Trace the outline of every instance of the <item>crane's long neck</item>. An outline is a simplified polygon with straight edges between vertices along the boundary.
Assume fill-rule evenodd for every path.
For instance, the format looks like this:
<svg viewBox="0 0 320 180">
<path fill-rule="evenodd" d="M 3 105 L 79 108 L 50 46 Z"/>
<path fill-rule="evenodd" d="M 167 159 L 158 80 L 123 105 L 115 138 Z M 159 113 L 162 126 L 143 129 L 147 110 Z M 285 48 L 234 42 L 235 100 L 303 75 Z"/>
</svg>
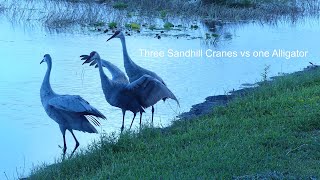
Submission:
<svg viewBox="0 0 320 180">
<path fill-rule="evenodd" d="M 111 89 L 112 84 L 110 80 L 106 75 L 104 72 L 102 65 L 101 60 L 97 60 L 97 64 L 98 64 L 99 71 L 101 82 L 102 87 L 103 89 L 108 91 L 109 90 Z"/>
<path fill-rule="evenodd" d="M 124 65 L 126 69 L 130 67 L 130 66 L 134 66 L 136 65 L 131 59 L 128 54 L 128 51 L 127 50 L 125 37 L 122 37 L 120 38 L 123 50 L 123 53 Z"/>
<path fill-rule="evenodd" d="M 50 76 L 52 67 L 52 63 L 51 62 L 47 62 L 47 70 L 45 75 L 43 81 L 41 88 L 41 96 L 46 96 L 54 94 L 54 93 L 51 87 L 50 80 Z"/>
</svg>

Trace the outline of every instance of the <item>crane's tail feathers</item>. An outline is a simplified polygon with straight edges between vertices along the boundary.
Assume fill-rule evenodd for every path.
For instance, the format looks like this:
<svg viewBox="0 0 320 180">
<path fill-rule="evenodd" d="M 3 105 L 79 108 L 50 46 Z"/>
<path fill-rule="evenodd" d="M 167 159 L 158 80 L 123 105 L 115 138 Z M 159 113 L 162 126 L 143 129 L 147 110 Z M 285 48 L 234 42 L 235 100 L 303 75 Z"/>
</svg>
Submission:
<svg viewBox="0 0 320 180">
<path fill-rule="evenodd" d="M 93 116 L 87 116 L 87 119 L 91 121 L 95 126 L 100 126 L 101 125 L 99 121 Z"/>
<path fill-rule="evenodd" d="M 94 126 L 92 125 L 95 124 L 93 125 L 99 126 L 96 124 L 98 124 L 97 120 L 92 119 L 93 117 L 89 115 L 90 116 L 84 116 L 85 119 L 83 119 L 81 124 L 79 124 L 80 126 L 75 127 L 72 129 L 79 130 L 84 132 L 93 133 L 98 133 L 98 132 Z M 89 121 L 90 121 L 94 124 L 91 124 Z"/>
</svg>

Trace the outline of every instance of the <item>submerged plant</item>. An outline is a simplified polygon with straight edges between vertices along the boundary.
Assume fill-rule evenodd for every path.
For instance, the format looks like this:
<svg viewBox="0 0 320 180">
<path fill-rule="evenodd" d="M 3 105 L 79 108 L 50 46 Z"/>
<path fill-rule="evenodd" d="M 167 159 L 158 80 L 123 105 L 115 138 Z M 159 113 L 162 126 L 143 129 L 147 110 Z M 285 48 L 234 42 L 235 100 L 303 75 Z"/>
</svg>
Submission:
<svg viewBox="0 0 320 180">
<path fill-rule="evenodd" d="M 108 22 L 108 26 L 110 29 L 114 29 L 117 28 L 117 23 L 115 22 L 110 22 L 109 24 Z"/>
<path fill-rule="evenodd" d="M 164 24 L 164 28 L 166 29 L 170 29 L 175 26 L 171 23 L 169 22 L 167 22 Z"/>
</svg>

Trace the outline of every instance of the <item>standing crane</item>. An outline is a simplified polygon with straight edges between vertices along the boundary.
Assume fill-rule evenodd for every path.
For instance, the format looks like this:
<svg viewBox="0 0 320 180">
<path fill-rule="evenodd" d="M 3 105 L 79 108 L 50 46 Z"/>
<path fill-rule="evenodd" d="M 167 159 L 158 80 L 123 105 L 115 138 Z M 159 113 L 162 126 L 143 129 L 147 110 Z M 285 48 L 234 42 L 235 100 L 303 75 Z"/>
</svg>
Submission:
<svg viewBox="0 0 320 180">
<path fill-rule="evenodd" d="M 71 154 L 71 157 L 78 147 L 79 143 L 72 130 L 77 130 L 90 133 L 98 133 L 94 126 L 88 121 L 90 120 L 94 125 L 98 126 L 100 125 L 99 121 L 95 118 L 100 118 L 105 119 L 106 117 L 100 112 L 81 97 L 77 95 L 59 95 L 54 92 L 51 87 L 50 82 L 50 77 L 52 66 L 52 59 L 49 54 L 45 54 L 43 60 L 39 63 L 47 62 L 47 69 L 40 91 L 40 95 L 42 104 L 48 116 L 52 119 L 59 124 L 60 129 L 63 136 L 64 147 L 63 150 L 63 156 L 64 158 L 67 149 L 65 135 L 66 130 L 70 131 L 76 143 L 75 147 Z"/>
<path fill-rule="evenodd" d="M 89 63 L 91 65 L 95 65 L 99 68 L 99 72 L 101 81 L 102 88 L 107 102 L 111 105 L 122 109 L 123 116 L 122 120 L 121 133 L 124 128 L 124 124 L 125 114 L 127 110 L 131 111 L 134 115 L 130 127 L 130 129 L 138 111 L 140 114 L 140 127 L 141 125 L 142 113 L 145 112 L 144 109 L 153 105 L 163 98 L 170 98 L 178 101 L 171 91 L 161 82 L 154 78 L 148 75 L 145 75 L 134 81 L 129 83 L 126 77 L 122 71 L 114 65 L 107 61 L 101 59 L 99 54 L 93 50 L 89 55 L 85 55 L 79 56 L 86 61 L 82 64 Z M 103 66 L 108 68 L 112 75 L 112 80 L 104 73 Z"/>
<path fill-rule="evenodd" d="M 135 81 L 141 77 L 145 75 L 148 75 L 156 79 L 161 82 L 164 86 L 166 86 L 165 82 L 155 73 L 140 66 L 133 62 L 131 58 L 129 56 L 127 50 L 125 36 L 122 32 L 118 30 L 106 41 L 108 41 L 114 38 L 119 38 L 121 41 L 123 52 L 123 57 L 125 70 L 127 75 L 128 75 L 130 83 Z M 152 115 L 152 122 L 153 124 L 154 110 L 154 105 L 152 105 L 152 111 L 151 109 Z M 178 106 L 180 106 L 178 101 L 175 97 L 176 103 L 177 101 Z M 164 101 L 169 97 L 164 97 L 163 99 Z"/>
</svg>

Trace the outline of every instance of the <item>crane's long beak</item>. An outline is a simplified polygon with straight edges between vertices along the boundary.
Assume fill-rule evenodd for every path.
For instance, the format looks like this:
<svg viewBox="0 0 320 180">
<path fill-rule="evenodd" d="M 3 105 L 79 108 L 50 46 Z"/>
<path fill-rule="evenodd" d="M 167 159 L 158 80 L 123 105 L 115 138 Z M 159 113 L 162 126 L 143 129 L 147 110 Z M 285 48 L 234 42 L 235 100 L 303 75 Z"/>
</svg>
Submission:
<svg viewBox="0 0 320 180">
<path fill-rule="evenodd" d="M 114 35 L 110 37 L 107 41 L 111 40 L 112 39 L 117 36 L 116 32 Z"/>
<path fill-rule="evenodd" d="M 41 65 L 44 61 L 44 58 L 40 63 Z"/>
</svg>

